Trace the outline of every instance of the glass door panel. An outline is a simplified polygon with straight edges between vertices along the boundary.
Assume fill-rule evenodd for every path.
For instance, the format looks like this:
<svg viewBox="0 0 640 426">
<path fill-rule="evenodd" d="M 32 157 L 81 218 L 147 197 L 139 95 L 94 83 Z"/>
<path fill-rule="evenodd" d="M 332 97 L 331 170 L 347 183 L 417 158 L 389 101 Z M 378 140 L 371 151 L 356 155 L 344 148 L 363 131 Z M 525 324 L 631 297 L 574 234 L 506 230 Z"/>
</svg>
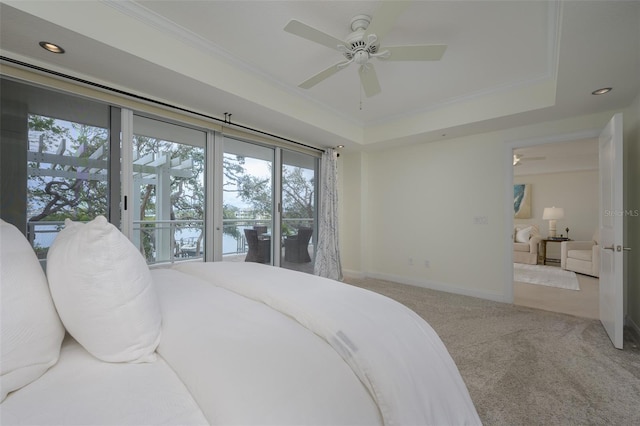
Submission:
<svg viewBox="0 0 640 426">
<path fill-rule="evenodd" d="M 248 261 L 269 264 L 273 263 L 272 251 L 273 247 L 272 234 L 273 226 L 273 173 L 274 149 L 225 137 L 224 141 L 223 174 L 223 261 Z"/>
<path fill-rule="evenodd" d="M 27 189 L 27 235 L 42 264 L 46 259 L 48 249 L 59 232 L 63 227 L 65 219 L 87 222 L 99 215 L 109 216 L 109 133 L 107 128 L 100 127 L 34 114 L 28 114 Z"/>
<path fill-rule="evenodd" d="M 281 251 L 281 267 L 312 273 L 313 269 L 314 249 L 317 236 L 316 221 L 317 192 L 316 188 L 318 161 L 315 157 L 295 152 L 282 150 L 282 196 L 281 235 L 282 246 Z"/>
<path fill-rule="evenodd" d="M 132 239 L 149 264 L 178 261 L 204 257 L 205 157 L 206 132 L 140 116 L 134 115 L 133 124 L 133 235 Z"/>
</svg>

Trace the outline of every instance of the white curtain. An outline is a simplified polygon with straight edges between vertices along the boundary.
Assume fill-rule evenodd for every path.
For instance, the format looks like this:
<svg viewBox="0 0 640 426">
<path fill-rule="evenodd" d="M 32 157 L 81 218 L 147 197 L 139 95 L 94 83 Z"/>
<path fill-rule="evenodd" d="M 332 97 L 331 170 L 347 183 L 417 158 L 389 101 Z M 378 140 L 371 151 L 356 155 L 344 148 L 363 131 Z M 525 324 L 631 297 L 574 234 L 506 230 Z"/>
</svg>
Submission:
<svg viewBox="0 0 640 426">
<path fill-rule="evenodd" d="M 321 168 L 320 203 L 318 230 L 318 240 L 315 257 L 314 274 L 320 276 L 337 280 L 343 280 L 340 257 L 338 231 L 338 208 L 337 185 L 337 154 L 334 149 L 329 148 L 323 154 Z"/>
</svg>

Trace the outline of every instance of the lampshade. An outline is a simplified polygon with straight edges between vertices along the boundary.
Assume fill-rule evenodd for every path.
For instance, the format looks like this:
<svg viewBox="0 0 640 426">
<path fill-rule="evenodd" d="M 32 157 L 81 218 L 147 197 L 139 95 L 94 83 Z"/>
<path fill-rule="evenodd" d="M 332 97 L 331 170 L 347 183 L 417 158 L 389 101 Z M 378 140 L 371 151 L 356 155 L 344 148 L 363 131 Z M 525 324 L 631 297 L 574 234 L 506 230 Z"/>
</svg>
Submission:
<svg viewBox="0 0 640 426">
<path fill-rule="evenodd" d="M 550 239 L 556 237 L 556 223 L 557 219 L 562 219 L 564 216 L 564 208 L 549 207 L 551 208 L 544 208 L 543 215 L 543 220 L 549 220 L 549 231 L 548 235 Z"/>
<path fill-rule="evenodd" d="M 551 207 L 549 208 L 544 208 L 542 220 L 553 220 L 562 219 L 564 216 L 564 209 L 562 208 Z"/>
</svg>

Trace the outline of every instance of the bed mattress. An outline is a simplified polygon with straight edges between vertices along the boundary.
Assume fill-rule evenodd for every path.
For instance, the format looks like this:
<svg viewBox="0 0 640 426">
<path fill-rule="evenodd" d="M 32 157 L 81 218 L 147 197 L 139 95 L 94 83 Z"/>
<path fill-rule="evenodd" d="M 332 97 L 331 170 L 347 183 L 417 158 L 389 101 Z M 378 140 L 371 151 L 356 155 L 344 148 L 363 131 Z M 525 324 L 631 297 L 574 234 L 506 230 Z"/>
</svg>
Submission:
<svg viewBox="0 0 640 426">
<path fill-rule="evenodd" d="M 202 412 L 182 382 L 160 356 L 154 363 L 106 363 L 95 358 L 73 339 L 68 334 L 62 345 L 59 361 L 37 380 L 15 392 L 9 394 L 0 407 L 0 424 L 5 425 L 208 425 Z"/>
<path fill-rule="evenodd" d="M 223 304 L 229 313 L 220 316 L 219 321 L 227 320 L 228 338 L 242 339 L 245 331 L 249 332 L 248 340 L 257 340 L 248 347 L 256 354 L 237 354 L 250 368 L 251 373 L 247 375 L 247 387 L 255 377 L 271 375 L 254 396 L 269 392 L 273 381 L 272 399 L 257 404 L 263 412 L 242 422 L 256 424 L 267 423 L 269 410 L 290 411 L 287 418 L 273 417 L 274 423 L 363 424 L 407 425 L 481 424 L 480 420 L 459 371 L 438 335 L 422 318 L 406 307 L 382 295 L 336 281 L 294 271 L 253 263 L 221 262 L 190 262 L 174 266 L 178 270 L 207 282 L 213 288 L 197 290 L 240 296 L 235 298 L 225 296 Z M 198 402 L 204 393 L 189 386 L 197 374 L 189 365 L 176 366 L 176 355 L 163 352 L 162 342 L 159 351 L 183 379 Z M 314 407 L 314 402 L 324 397 L 331 403 L 327 407 L 342 407 L 346 400 L 345 415 L 354 416 L 328 419 L 324 406 Z M 235 328 L 240 323 L 253 323 L 254 329 L 242 331 Z M 299 404 L 309 405 L 309 411 L 294 412 Z M 199 317 L 193 324 L 203 324 L 207 319 Z M 297 395 L 287 395 L 287 391 L 300 389 Z M 172 302 L 181 295 L 178 289 L 172 296 Z M 186 305 L 181 320 L 190 314 Z M 226 361 L 231 361 L 236 355 L 228 353 Z M 198 332 L 193 335 L 194 342 L 202 333 Z M 286 390 L 279 395 L 280 385 Z M 372 400 L 375 412 L 369 409 Z M 208 417 L 207 408 L 200 404 Z"/>
<path fill-rule="evenodd" d="M 321 338 L 286 315 L 265 305 L 195 277 L 172 270 L 153 270 L 152 274 L 159 293 L 163 322 L 163 333 L 158 352 L 178 374 L 202 409 L 209 422 L 218 425 L 371 425 L 382 424 L 378 407 L 366 388 L 342 358 Z"/>
</svg>

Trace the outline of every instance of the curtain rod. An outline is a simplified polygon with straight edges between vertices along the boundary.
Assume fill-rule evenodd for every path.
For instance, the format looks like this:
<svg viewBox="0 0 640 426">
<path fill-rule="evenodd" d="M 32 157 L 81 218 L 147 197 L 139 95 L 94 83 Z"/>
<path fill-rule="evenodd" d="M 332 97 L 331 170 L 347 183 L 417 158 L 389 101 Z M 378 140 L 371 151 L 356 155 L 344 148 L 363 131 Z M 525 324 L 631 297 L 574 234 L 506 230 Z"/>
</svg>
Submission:
<svg viewBox="0 0 640 426">
<path fill-rule="evenodd" d="M 231 122 L 230 119 L 231 114 L 225 112 L 225 118 L 223 119 L 181 107 L 157 100 L 132 93 L 63 73 L 0 55 L 0 60 L 66 79 L 118 94 L 179 111 L 216 121 L 228 126 L 232 126 L 274 138 L 291 143 L 320 152 L 325 152 L 325 150 L 320 148 L 315 147 L 290 139 L 267 132 Z"/>
</svg>

